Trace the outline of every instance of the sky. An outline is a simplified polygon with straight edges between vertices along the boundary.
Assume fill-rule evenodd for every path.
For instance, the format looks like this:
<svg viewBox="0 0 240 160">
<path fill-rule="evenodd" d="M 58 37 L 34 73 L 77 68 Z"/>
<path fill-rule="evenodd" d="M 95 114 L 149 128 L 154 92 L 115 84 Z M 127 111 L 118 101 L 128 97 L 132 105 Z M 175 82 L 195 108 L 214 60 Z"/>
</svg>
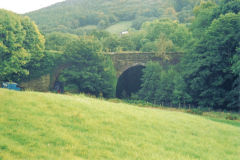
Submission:
<svg viewBox="0 0 240 160">
<path fill-rule="evenodd" d="M 36 10 L 41 8 L 46 7 L 55 3 L 60 2 L 65 0 L 0 0 L 0 8 L 12 11 L 16 13 L 21 14 Z"/>
</svg>

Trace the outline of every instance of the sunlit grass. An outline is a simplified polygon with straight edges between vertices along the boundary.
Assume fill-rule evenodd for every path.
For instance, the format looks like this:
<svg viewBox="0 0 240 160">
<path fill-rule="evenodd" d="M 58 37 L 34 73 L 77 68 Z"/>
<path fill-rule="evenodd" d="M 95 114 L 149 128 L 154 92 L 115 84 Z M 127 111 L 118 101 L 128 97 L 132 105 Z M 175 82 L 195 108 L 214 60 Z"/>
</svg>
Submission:
<svg viewBox="0 0 240 160">
<path fill-rule="evenodd" d="M 107 29 L 106 27 L 106 31 L 107 31 L 113 34 L 119 34 L 124 31 L 126 31 L 131 27 L 132 23 L 132 21 L 124 21 L 120 22 L 108 27 Z"/>
<path fill-rule="evenodd" d="M 132 160 L 136 159 L 141 160 L 177 160 L 199 159 L 208 160 L 238 160 L 240 156 L 240 127 L 210 120 L 203 117 L 179 112 L 142 108 L 122 103 L 113 103 L 98 99 L 89 98 L 82 95 L 77 96 L 59 95 L 49 93 L 17 92 L 0 89 L 0 160 L 10 160 L 23 159 L 34 160 L 38 159 L 51 160 L 73 160 L 82 159 L 97 160 L 101 159 L 106 160 L 114 159 L 118 160 L 127 159 Z"/>
</svg>

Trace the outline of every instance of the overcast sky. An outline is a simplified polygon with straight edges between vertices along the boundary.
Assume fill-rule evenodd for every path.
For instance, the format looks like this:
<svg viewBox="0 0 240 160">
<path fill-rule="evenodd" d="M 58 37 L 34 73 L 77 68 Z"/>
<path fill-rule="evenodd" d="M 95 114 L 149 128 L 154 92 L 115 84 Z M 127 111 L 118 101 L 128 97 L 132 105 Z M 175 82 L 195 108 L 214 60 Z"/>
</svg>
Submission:
<svg viewBox="0 0 240 160">
<path fill-rule="evenodd" d="M 0 8 L 2 8 L 13 11 L 13 12 L 21 14 L 24 13 L 36 10 L 41 8 L 46 7 L 52 4 L 63 1 L 65 0 L 0 0 Z"/>
</svg>

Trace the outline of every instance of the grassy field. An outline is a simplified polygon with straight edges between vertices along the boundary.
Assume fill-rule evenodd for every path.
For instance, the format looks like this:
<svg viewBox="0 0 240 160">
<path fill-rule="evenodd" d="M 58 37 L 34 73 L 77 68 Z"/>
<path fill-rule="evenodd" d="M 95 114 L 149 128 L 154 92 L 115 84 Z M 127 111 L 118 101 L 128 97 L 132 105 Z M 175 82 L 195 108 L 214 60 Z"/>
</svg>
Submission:
<svg viewBox="0 0 240 160">
<path fill-rule="evenodd" d="M 239 160 L 240 154 L 240 127 L 216 121 L 200 116 L 179 112 L 139 107 L 122 103 L 115 103 L 97 99 L 89 98 L 82 95 L 77 96 L 59 95 L 48 93 L 22 92 L 17 92 L 0 89 L 0 160 L 16 160 L 20 159 L 33 160 L 41 159 L 46 160 L 82 160 L 86 159 L 93 160 L 153 160 L 188 160 L 192 159 L 213 160 Z"/>
<path fill-rule="evenodd" d="M 124 21 L 120 22 L 111 26 L 107 28 L 106 27 L 106 31 L 107 31 L 113 34 L 119 34 L 123 31 L 127 31 L 131 26 L 132 25 L 132 21 Z"/>
<path fill-rule="evenodd" d="M 95 25 L 86 25 L 88 26 L 81 27 L 81 29 L 92 30 L 97 29 L 97 26 Z"/>
</svg>

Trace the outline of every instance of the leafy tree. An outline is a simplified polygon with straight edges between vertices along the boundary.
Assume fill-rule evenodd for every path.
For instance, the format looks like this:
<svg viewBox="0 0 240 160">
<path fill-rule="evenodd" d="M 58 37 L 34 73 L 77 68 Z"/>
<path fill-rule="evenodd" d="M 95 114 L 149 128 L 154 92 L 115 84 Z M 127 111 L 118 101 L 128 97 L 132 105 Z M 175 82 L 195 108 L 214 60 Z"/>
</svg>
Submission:
<svg viewBox="0 0 240 160">
<path fill-rule="evenodd" d="M 108 37 L 103 39 L 102 41 L 103 45 L 103 50 L 107 52 L 114 52 L 118 50 L 120 45 L 120 41 L 118 37 L 114 35 L 112 35 Z"/>
<path fill-rule="evenodd" d="M 173 99 L 174 84 L 174 80 L 176 75 L 175 70 L 174 72 L 173 68 L 169 68 L 168 70 L 162 70 L 160 73 L 160 83 L 157 83 L 157 89 L 155 94 L 155 98 L 158 104 L 162 103 L 166 105 L 171 106 Z"/>
<path fill-rule="evenodd" d="M 143 52 L 155 52 L 157 50 L 156 43 L 154 42 L 147 41 L 145 42 L 144 43 L 141 48 L 140 51 Z"/>
<path fill-rule="evenodd" d="M 224 109 L 226 108 L 231 109 L 239 109 L 240 106 L 232 105 L 232 101 L 238 101 L 237 96 L 232 94 L 232 90 L 235 90 L 234 81 L 236 83 L 237 75 L 233 73 L 231 69 L 233 65 L 232 60 L 237 54 L 237 49 L 239 45 L 240 34 L 240 14 L 228 13 L 212 21 L 211 25 L 205 31 L 201 40 L 197 42 L 191 53 L 186 56 L 186 61 L 185 61 L 187 69 L 185 69 L 185 81 L 187 84 L 189 93 L 191 96 L 195 104 L 201 106 Z M 233 93 L 237 94 L 236 92 Z"/>
<path fill-rule="evenodd" d="M 166 19 L 175 20 L 173 21 L 177 20 L 177 13 L 173 7 L 168 7 L 164 12 L 162 16 L 162 18 Z"/>
<path fill-rule="evenodd" d="M 129 37 L 130 35 L 130 38 L 133 44 L 132 45 L 134 46 L 135 50 L 139 51 L 142 47 L 144 43 L 147 43 L 143 41 L 145 41 L 145 33 L 146 35 L 145 31 L 141 30 L 138 31 L 134 32 L 131 31 Z"/>
<path fill-rule="evenodd" d="M 88 34 L 91 36 L 93 36 L 101 42 L 103 51 L 108 52 L 113 52 L 117 51 L 120 47 L 120 42 L 119 37 L 118 37 L 115 35 L 113 35 L 106 31 L 102 30 L 94 30 Z"/>
<path fill-rule="evenodd" d="M 140 49 L 145 51 L 148 46 L 152 45 L 156 46 L 149 49 L 152 49 L 148 51 L 153 51 L 158 54 L 156 55 L 163 55 L 167 52 L 183 52 L 185 49 L 185 47 L 192 38 L 191 34 L 186 26 L 187 25 L 180 24 L 177 22 L 167 19 L 159 19 L 161 20 L 156 20 L 152 22 L 146 22 L 143 26 L 142 28 L 145 32 L 146 33 L 144 38 L 149 41 L 146 42 L 152 42 L 150 43 L 145 43 L 143 46 L 144 49 Z M 171 57 L 169 54 L 169 56 L 165 55 L 165 57 Z"/>
<path fill-rule="evenodd" d="M 140 16 L 141 17 L 139 17 L 134 20 L 133 19 L 132 26 L 131 27 L 137 30 L 140 30 L 142 26 L 143 23 L 144 25 L 144 22 L 151 21 L 155 19 L 156 19 L 156 17 L 154 18 L 155 17 L 152 18 Z"/>
<path fill-rule="evenodd" d="M 232 73 L 236 76 L 235 81 L 233 83 L 233 88 L 229 95 L 231 96 L 229 97 L 233 99 L 232 100 L 229 105 L 230 106 L 237 106 L 239 107 L 238 110 L 240 110 L 240 48 L 239 46 L 237 49 L 237 54 L 234 55 L 232 61 L 233 64 L 231 70 L 232 68 Z M 240 44 L 238 45 L 240 46 Z"/>
<path fill-rule="evenodd" d="M 28 18 L 19 16 L 11 12 L 3 10 L 0 10 L 0 38 L 1 36 L 0 43 L 0 81 L 13 81 L 18 82 L 22 80 L 28 76 L 30 72 L 36 69 L 40 66 L 40 61 L 44 55 L 44 45 L 45 41 L 43 37 L 38 30 L 36 25 Z"/>
<path fill-rule="evenodd" d="M 146 68 L 143 69 L 143 74 L 141 88 L 138 93 L 138 98 L 141 98 L 139 99 L 147 101 L 153 103 L 157 100 L 154 98 L 156 98 L 155 94 L 158 89 L 158 84 L 160 83 L 160 79 L 162 68 L 158 63 L 150 62 L 148 64 L 147 62 Z"/>
<path fill-rule="evenodd" d="M 204 35 L 205 30 L 210 26 L 212 21 L 214 18 L 214 11 L 217 10 L 218 5 L 217 7 L 216 3 L 208 1 L 209 2 L 204 2 L 203 0 L 200 5 L 195 7 L 194 9 L 195 19 L 192 24 L 191 27 L 192 30 L 195 37 L 198 37 L 196 38 L 200 39 L 200 37 Z"/>
<path fill-rule="evenodd" d="M 23 47 L 28 51 L 26 52 L 30 53 L 30 60 L 27 64 L 27 69 L 28 69 L 30 73 L 38 71 L 38 70 L 41 66 L 41 61 L 44 56 L 45 56 L 44 52 L 45 48 L 45 39 L 43 35 L 39 32 L 38 28 L 34 22 L 29 19 L 31 18 L 27 17 L 23 17 L 21 21 L 24 31 L 25 29 L 26 34 L 25 38 L 23 42 Z"/>
<path fill-rule="evenodd" d="M 110 59 L 106 57 L 102 54 L 100 49 L 101 44 L 95 39 L 91 37 L 83 37 L 78 40 L 73 42 L 67 46 L 65 53 L 65 63 L 70 65 L 61 74 L 59 80 L 63 83 L 65 87 L 65 91 L 74 92 L 82 92 L 98 96 L 113 97 L 115 93 L 116 81 L 116 76 L 114 68 L 112 63 Z"/>
<path fill-rule="evenodd" d="M 122 36 L 120 40 L 120 46 L 123 51 L 135 51 L 136 49 L 136 47 L 132 39 L 131 40 L 131 35 L 122 35 Z"/>
<path fill-rule="evenodd" d="M 219 7 L 218 8 L 215 12 L 215 18 L 220 16 L 222 14 L 231 13 L 235 13 L 235 14 L 239 13 L 240 9 L 240 1 L 238 0 L 222 0 Z"/>
<path fill-rule="evenodd" d="M 63 33 L 57 32 L 53 32 L 49 34 L 48 34 L 44 37 L 46 37 L 46 48 L 47 50 L 64 51 L 67 45 L 73 41 L 78 39 L 78 36 L 70 34 Z"/>
<path fill-rule="evenodd" d="M 172 0 L 173 4 L 174 7 L 176 11 L 180 11 L 187 7 L 188 7 L 192 8 L 200 2 L 200 0 Z"/>
<path fill-rule="evenodd" d="M 183 80 L 180 74 L 171 66 L 168 68 L 163 68 L 159 63 L 155 62 L 149 62 L 143 70 L 143 72 L 142 83 L 141 88 L 137 94 L 137 96 L 139 99 L 147 101 L 155 104 L 159 104 L 170 105 L 182 103 L 183 104 L 189 101 L 189 97 L 184 91 L 184 85 Z"/>
<path fill-rule="evenodd" d="M 170 60 L 171 57 L 165 53 L 173 48 L 173 42 L 171 40 L 167 39 L 165 35 L 160 35 L 158 40 L 157 41 L 157 46 L 156 55 L 163 58 L 163 59 Z"/>
<path fill-rule="evenodd" d="M 89 35 L 93 36 L 99 40 L 102 40 L 111 36 L 112 35 L 108 32 L 103 30 L 95 30 L 91 31 Z"/>
<path fill-rule="evenodd" d="M 174 105 L 178 105 L 178 106 L 180 105 L 185 106 L 186 104 L 190 104 L 192 101 L 191 97 L 186 91 L 186 87 L 187 89 L 186 82 L 185 84 L 184 79 L 181 73 L 176 70 L 175 71 L 175 76 L 173 80 L 172 80 L 174 84 L 173 97 L 172 102 Z M 178 67 L 180 66 L 175 66 Z"/>
</svg>

